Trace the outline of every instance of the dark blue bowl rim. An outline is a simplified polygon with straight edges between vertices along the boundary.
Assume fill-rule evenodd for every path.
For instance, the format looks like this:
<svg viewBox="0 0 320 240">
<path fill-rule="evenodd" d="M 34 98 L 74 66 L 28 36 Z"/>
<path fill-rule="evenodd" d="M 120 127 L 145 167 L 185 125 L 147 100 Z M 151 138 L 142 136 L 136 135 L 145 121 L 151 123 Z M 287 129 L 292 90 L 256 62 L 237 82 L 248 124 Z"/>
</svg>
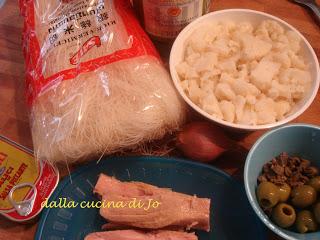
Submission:
<svg viewBox="0 0 320 240">
<path fill-rule="evenodd" d="M 227 178 L 240 187 L 243 184 L 234 178 L 224 171 L 216 167 L 203 163 L 196 162 L 181 158 L 172 157 L 152 156 L 115 156 L 111 157 L 105 157 L 100 160 L 105 161 L 114 159 L 123 158 L 128 159 L 126 160 L 146 161 L 169 162 L 192 166 L 209 169 Z M 99 164 L 93 161 L 78 168 L 73 172 L 72 172 L 70 176 L 65 176 L 61 181 L 58 186 L 50 197 L 50 199 L 55 199 L 69 182 L 69 177 L 76 177 L 81 174 L 87 169 L 93 166 Z M 51 209 L 45 208 L 41 214 L 40 222 L 39 220 L 38 224 L 37 229 L 34 240 L 40 240 L 41 238 L 43 229 L 45 225 L 46 220 Z M 258 225 L 261 238 L 265 234 L 265 239 L 267 238 L 265 229 L 263 225 L 260 224 Z"/>
</svg>

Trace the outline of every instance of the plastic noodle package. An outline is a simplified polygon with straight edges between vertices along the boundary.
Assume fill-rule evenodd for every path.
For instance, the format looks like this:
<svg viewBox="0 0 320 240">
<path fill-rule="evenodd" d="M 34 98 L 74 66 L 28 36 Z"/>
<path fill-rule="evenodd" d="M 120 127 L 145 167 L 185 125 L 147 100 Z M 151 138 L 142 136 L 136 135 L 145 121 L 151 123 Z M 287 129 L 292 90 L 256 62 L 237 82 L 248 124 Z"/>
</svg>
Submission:
<svg viewBox="0 0 320 240">
<path fill-rule="evenodd" d="M 25 18 L 23 37 L 23 46 L 26 65 L 26 87 L 28 103 L 30 107 L 31 127 L 35 154 L 37 158 L 47 160 L 53 163 L 63 161 L 70 163 L 106 153 L 110 154 L 123 148 L 133 147 L 142 142 L 161 138 L 168 132 L 176 130 L 184 120 L 185 115 L 184 106 L 172 85 L 171 80 L 158 55 L 152 43 L 139 25 L 132 11 L 129 0 L 20 0 L 21 13 Z"/>
</svg>

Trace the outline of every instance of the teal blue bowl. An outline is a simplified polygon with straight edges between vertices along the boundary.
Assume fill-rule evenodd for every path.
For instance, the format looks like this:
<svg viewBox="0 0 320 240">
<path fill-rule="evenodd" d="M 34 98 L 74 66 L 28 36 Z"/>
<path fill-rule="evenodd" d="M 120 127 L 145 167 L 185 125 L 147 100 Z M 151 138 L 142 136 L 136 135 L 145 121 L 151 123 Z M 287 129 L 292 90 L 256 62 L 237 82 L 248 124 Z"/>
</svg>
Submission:
<svg viewBox="0 0 320 240">
<path fill-rule="evenodd" d="M 257 179 L 261 172 L 263 165 L 282 152 L 286 152 L 290 155 L 299 156 L 307 159 L 311 161 L 313 165 L 320 167 L 320 127 L 318 126 L 302 124 L 292 124 L 294 125 L 289 125 L 275 129 L 263 135 L 254 145 L 251 149 L 247 157 L 245 166 L 244 175 L 245 187 L 247 196 L 251 205 L 258 216 L 264 223 L 269 228 L 278 235 L 289 240 L 320 240 L 320 231 L 313 233 L 301 234 L 281 228 L 274 224 L 262 210 L 259 205 L 256 197 Z"/>
</svg>

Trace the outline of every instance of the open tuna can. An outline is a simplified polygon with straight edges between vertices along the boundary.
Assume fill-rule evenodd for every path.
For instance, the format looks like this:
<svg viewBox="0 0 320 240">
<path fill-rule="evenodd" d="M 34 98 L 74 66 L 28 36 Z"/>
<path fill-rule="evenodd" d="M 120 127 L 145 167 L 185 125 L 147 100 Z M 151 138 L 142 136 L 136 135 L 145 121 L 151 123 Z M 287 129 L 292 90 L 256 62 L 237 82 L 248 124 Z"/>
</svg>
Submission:
<svg viewBox="0 0 320 240">
<path fill-rule="evenodd" d="M 45 162 L 36 160 L 33 155 L 32 151 L 0 135 L 0 213 L 9 219 L 18 222 L 22 222 L 30 220 L 39 214 L 43 207 L 42 203 L 50 196 L 58 184 L 59 178 L 58 170 L 53 166 Z"/>
</svg>

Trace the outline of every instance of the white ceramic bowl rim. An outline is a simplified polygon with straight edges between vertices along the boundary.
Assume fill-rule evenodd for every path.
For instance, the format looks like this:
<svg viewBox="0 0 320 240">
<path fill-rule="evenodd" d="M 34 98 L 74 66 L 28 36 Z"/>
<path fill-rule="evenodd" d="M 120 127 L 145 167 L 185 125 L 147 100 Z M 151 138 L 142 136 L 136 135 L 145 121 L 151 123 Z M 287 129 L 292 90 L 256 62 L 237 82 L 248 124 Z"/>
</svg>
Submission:
<svg viewBox="0 0 320 240">
<path fill-rule="evenodd" d="M 229 127 L 234 128 L 245 130 L 256 130 L 267 129 L 277 127 L 287 123 L 298 117 L 300 115 L 311 105 L 317 94 L 319 87 L 320 81 L 320 77 L 319 62 L 317 57 L 311 45 L 301 33 L 294 27 L 283 20 L 279 18 L 269 14 L 263 12 L 247 9 L 226 9 L 212 12 L 201 17 L 191 23 L 182 30 L 176 39 L 173 45 L 171 50 L 169 63 L 170 65 L 170 70 L 174 85 L 180 94 L 187 103 L 196 111 L 207 118 L 212 120 L 218 123 Z M 284 119 L 280 121 L 274 123 L 259 125 L 250 125 L 238 124 L 225 121 L 217 118 L 209 114 L 193 103 L 185 93 L 181 86 L 180 81 L 173 62 L 173 56 L 178 45 L 183 43 L 183 36 L 193 29 L 195 25 L 201 23 L 204 19 L 212 17 L 214 15 L 218 15 L 223 14 L 228 12 L 238 12 L 251 13 L 265 16 L 270 18 L 281 23 L 298 34 L 306 45 L 312 56 L 312 60 L 315 64 L 316 68 L 316 77 L 312 80 L 315 81 L 315 85 L 313 89 L 305 103 L 295 113 L 290 115 Z"/>
<path fill-rule="evenodd" d="M 313 129 L 320 131 L 320 126 L 309 124 L 298 123 L 296 124 L 291 124 L 274 129 L 262 135 L 255 143 L 251 148 L 247 156 L 244 169 L 244 181 L 246 194 L 251 206 L 254 210 L 257 215 L 263 222 L 268 228 L 280 236 L 288 240 L 295 240 L 297 239 L 288 235 L 282 231 L 279 231 L 275 226 L 269 219 L 265 217 L 262 211 L 255 202 L 249 188 L 249 184 L 247 180 L 248 179 L 249 171 L 249 166 L 248 159 L 252 158 L 253 153 L 257 147 L 259 145 L 270 135 L 277 131 L 287 128 L 298 127 L 305 127 Z"/>
</svg>

